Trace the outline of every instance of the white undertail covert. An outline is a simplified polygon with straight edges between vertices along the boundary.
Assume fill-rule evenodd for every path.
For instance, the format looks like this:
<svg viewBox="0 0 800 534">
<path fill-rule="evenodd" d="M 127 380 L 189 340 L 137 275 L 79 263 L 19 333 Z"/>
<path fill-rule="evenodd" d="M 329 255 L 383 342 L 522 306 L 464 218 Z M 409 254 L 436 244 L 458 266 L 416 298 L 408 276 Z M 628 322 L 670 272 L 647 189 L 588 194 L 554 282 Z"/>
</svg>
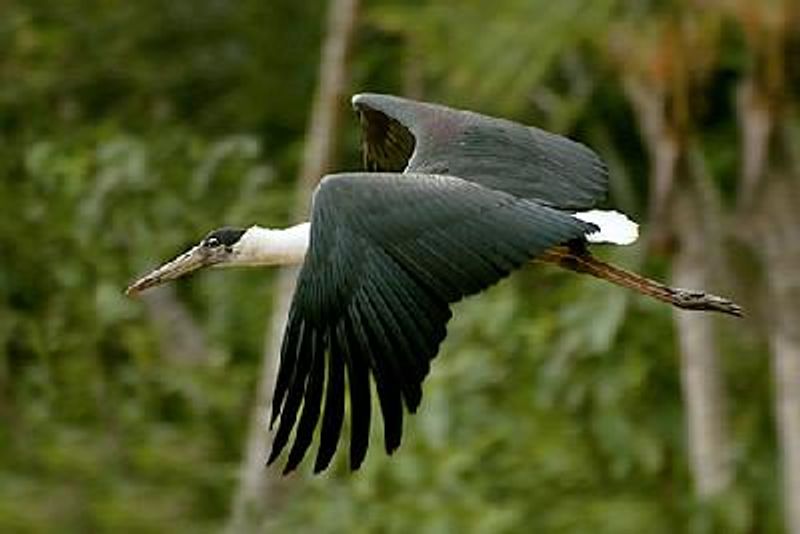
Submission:
<svg viewBox="0 0 800 534">
<path fill-rule="evenodd" d="M 586 239 L 590 242 L 595 243 L 607 243 L 621 245 L 628 245 L 634 243 L 638 238 L 639 233 L 638 228 L 638 224 L 629 219 L 626 215 L 616 211 L 596 210 L 575 213 L 573 216 L 583 221 L 592 223 L 599 227 L 599 231 L 586 235 Z"/>
</svg>

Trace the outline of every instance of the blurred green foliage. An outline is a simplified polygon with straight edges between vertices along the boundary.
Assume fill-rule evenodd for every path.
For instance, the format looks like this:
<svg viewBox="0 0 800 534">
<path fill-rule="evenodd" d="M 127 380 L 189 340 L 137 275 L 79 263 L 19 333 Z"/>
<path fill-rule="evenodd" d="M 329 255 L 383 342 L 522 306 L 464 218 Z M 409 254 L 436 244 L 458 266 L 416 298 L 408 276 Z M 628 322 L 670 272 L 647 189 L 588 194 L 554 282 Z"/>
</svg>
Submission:
<svg viewBox="0 0 800 534">
<path fill-rule="evenodd" d="M 293 184 L 316 77 L 322 17 L 318 3 L 281 0 L 138 2 L 9 0 L 0 19 L 0 532 L 198 532 L 219 530 L 227 517 L 252 400 L 272 291 L 270 271 L 210 272 L 177 284 L 177 294 L 210 340 L 212 358 L 187 363 L 163 353 L 148 308 L 121 295 L 129 279 L 223 224 L 283 225 L 288 221 Z M 762 338 L 750 328 L 720 320 L 735 442 L 736 482 L 718 501 L 700 505 L 693 500 L 688 470 L 678 364 L 669 309 L 597 282 L 534 266 L 479 297 L 457 305 L 448 338 L 428 380 L 421 412 L 407 421 L 403 446 L 389 459 L 380 450 L 380 424 L 374 425 L 373 448 L 361 472 L 350 474 L 341 457 L 331 473 L 312 478 L 306 465 L 264 527 L 281 532 L 775 532 L 781 528 L 767 360 Z M 608 64 L 603 41 L 630 7 L 618 1 L 386 2 L 367 2 L 353 64 L 353 90 L 402 91 L 408 76 L 421 78 L 428 97 L 538 124 L 587 140 L 611 162 L 614 203 L 632 213 L 644 213 L 646 159 L 618 77 Z M 708 129 L 709 165 L 716 177 L 736 172 L 737 123 L 731 108 L 735 82 L 746 67 L 742 39 L 726 38 L 709 100 L 722 103 Z M 344 133 L 343 168 L 358 168 L 356 123 L 351 120 Z M 663 258 L 643 262 L 637 249 L 614 258 L 664 276 Z"/>
</svg>

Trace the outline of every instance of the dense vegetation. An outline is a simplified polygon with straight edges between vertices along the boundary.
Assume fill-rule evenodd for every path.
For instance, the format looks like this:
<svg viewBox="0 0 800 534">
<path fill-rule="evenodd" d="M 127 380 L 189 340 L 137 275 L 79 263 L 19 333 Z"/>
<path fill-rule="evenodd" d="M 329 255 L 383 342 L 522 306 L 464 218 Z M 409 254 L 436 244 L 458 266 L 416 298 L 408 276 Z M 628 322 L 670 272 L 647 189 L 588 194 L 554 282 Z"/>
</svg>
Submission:
<svg viewBox="0 0 800 534">
<path fill-rule="evenodd" d="M 653 224 L 640 246 L 599 254 L 664 279 L 673 273 L 682 225 L 661 215 L 672 206 L 658 195 L 658 145 L 647 125 L 655 112 L 683 155 L 673 190 L 693 192 L 713 221 L 704 223 L 703 244 L 721 258 L 709 288 L 740 299 L 750 312 L 746 321 L 714 320 L 734 479 L 710 500 L 695 497 L 681 381 L 681 350 L 671 309 L 598 282 L 538 265 L 525 270 L 484 294 L 457 305 L 446 342 L 426 384 L 422 410 L 407 422 L 404 443 L 391 459 L 374 446 L 361 472 L 350 474 L 342 456 L 329 474 L 312 478 L 308 464 L 271 494 L 265 525 L 281 532 L 780 532 L 783 527 L 781 458 L 778 454 L 769 333 L 783 313 L 768 291 L 770 262 L 737 221 L 759 186 L 746 183 L 747 117 L 740 104 L 743 87 L 756 87 L 785 139 L 800 140 L 800 11 L 793 2 L 566 0 L 403 2 L 377 0 L 363 4 L 351 68 L 351 89 L 403 93 L 501 115 L 562 132 L 592 145 L 609 161 L 613 176 L 611 204 Z M 315 2 L 182 0 L 157 2 L 11 0 L 3 5 L 0 25 L 0 532 L 217 531 L 226 523 L 247 428 L 273 290 L 271 271 L 211 272 L 181 282 L 158 300 L 130 301 L 121 292 L 131 278 L 223 224 L 286 225 L 317 73 L 325 14 Z M 800 182 L 800 143 L 782 142 L 759 165 Z M 340 168 L 359 168 L 357 121 L 349 119 L 342 134 Z M 661 96 L 654 109 L 642 95 Z"/>
</svg>

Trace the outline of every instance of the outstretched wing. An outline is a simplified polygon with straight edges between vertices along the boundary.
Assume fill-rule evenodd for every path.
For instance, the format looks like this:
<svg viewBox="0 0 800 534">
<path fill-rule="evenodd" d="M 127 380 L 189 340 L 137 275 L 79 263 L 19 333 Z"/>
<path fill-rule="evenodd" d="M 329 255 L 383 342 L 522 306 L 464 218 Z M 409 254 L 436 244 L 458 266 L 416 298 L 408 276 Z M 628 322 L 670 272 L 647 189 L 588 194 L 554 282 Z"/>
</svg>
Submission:
<svg viewBox="0 0 800 534">
<path fill-rule="evenodd" d="M 451 175 L 524 198 L 535 199 L 547 205 L 573 211 L 590 209 L 605 199 L 608 188 L 607 168 L 598 155 L 586 146 L 562 136 L 510 121 L 434 104 L 419 102 L 394 96 L 367 93 L 353 96 L 353 105 L 360 117 L 362 128 L 362 147 L 367 170 Z"/>
<path fill-rule="evenodd" d="M 419 175 L 358 173 L 327 176 L 315 193 L 312 212 L 310 246 L 300 273 L 285 332 L 273 404 L 272 422 L 281 417 L 268 463 L 272 463 L 288 443 L 292 430 L 296 431 L 284 472 L 294 469 L 306 453 L 321 417 L 320 443 L 314 471 L 326 469 L 337 447 L 345 411 L 345 381 L 349 389 L 351 420 L 350 461 L 353 470 L 359 467 L 367 451 L 370 422 L 370 379 L 374 381 L 383 418 L 386 451 L 390 453 L 400 444 L 403 420 L 403 403 L 412 414 L 422 400 L 421 384 L 444 336 L 446 324 L 451 316 L 448 304 L 488 287 L 547 248 L 595 231 L 596 227 L 534 201 L 519 198 L 452 177 Z"/>
</svg>

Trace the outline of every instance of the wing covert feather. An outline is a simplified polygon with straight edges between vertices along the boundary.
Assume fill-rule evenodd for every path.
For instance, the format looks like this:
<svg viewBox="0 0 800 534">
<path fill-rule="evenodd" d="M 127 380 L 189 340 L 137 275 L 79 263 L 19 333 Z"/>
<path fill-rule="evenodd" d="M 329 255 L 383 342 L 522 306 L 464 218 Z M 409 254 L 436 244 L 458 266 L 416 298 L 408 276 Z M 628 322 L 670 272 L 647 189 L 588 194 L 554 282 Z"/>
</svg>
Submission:
<svg viewBox="0 0 800 534">
<path fill-rule="evenodd" d="M 606 165 L 596 153 L 586 146 L 563 136 L 508 120 L 434 104 L 389 95 L 366 93 L 353 96 L 352 103 L 361 121 L 362 147 L 366 170 L 377 171 L 451 175 L 524 198 L 535 199 L 550 206 L 577 211 L 590 209 L 604 200 L 608 190 L 608 173 Z"/>
</svg>

